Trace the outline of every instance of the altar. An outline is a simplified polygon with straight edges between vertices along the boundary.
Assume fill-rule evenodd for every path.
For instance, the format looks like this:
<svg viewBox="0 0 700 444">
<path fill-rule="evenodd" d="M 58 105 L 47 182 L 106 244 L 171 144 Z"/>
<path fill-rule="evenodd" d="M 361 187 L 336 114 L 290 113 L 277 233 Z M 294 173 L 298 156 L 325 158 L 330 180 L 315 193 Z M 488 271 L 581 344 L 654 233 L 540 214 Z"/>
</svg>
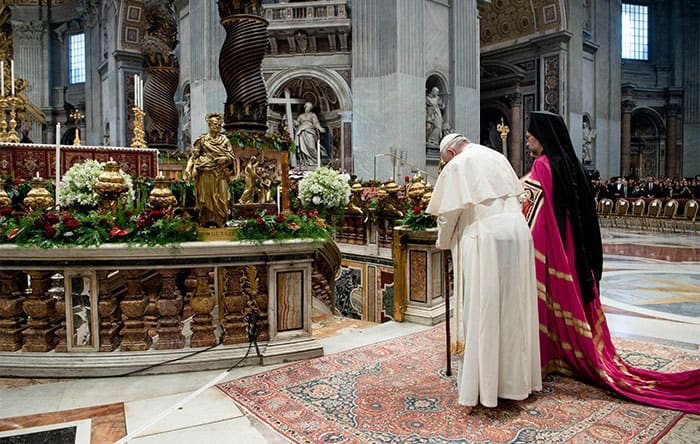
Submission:
<svg viewBox="0 0 700 444">
<path fill-rule="evenodd" d="M 0 376 L 45 377 L 109 376 L 144 370 L 139 374 L 176 372 L 228 368 L 237 363 L 266 365 L 323 355 L 323 347 L 311 335 L 312 284 L 313 262 L 317 253 L 332 246 L 320 241 L 294 239 L 290 241 L 268 241 L 261 243 L 227 241 L 189 242 L 171 246 L 141 247 L 122 244 L 106 244 L 96 248 L 26 248 L 0 244 Z"/>
</svg>

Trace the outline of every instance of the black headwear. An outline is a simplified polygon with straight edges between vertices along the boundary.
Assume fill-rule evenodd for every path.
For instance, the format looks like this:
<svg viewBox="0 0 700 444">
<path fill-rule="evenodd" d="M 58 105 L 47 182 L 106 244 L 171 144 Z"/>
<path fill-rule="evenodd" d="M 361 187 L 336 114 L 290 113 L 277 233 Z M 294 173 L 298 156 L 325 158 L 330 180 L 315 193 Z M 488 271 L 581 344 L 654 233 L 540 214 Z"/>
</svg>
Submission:
<svg viewBox="0 0 700 444">
<path fill-rule="evenodd" d="M 602 272 L 602 244 L 594 197 L 590 182 L 581 163 L 576 155 L 566 126 L 561 116 L 548 112 L 531 112 L 528 130 L 541 144 L 550 164 L 553 184 L 553 208 L 562 242 L 566 243 L 566 217 L 568 213 L 572 229 L 575 252 L 575 261 L 583 302 L 588 303 L 595 298 L 594 286 L 599 283 Z"/>
</svg>

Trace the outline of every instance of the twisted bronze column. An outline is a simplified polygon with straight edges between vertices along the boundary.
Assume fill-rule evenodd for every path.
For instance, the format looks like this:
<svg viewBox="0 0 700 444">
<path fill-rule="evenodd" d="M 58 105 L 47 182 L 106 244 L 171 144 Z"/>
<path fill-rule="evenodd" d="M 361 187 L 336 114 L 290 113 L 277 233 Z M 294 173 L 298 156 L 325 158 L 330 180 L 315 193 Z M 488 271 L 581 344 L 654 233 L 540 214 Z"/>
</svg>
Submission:
<svg viewBox="0 0 700 444">
<path fill-rule="evenodd" d="M 171 0 L 164 3 L 156 0 L 151 0 L 146 2 L 144 14 L 148 24 L 147 32 L 142 42 L 143 52 L 145 59 L 146 74 L 143 93 L 143 104 L 146 117 L 145 122 L 146 139 L 149 147 L 154 148 L 177 149 L 177 134 L 179 122 L 179 117 L 174 97 L 179 81 L 179 64 L 174 52 L 177 42 L 177 26 Z"/>
<path fill-rule="evenodd" d="M 267 94 L 261 68 L 268 41 L 268 23 L 263 17 L 262 2 L 257 0 L 220 0 L 218 4 L 221 23 L 226 31 L 226 38 L 220 51 L 219 64 L 219 72 L 227 94 L 224 116 L 224 128 L 228 131 L 242 130 L 267 132 Z"/>
</svg>

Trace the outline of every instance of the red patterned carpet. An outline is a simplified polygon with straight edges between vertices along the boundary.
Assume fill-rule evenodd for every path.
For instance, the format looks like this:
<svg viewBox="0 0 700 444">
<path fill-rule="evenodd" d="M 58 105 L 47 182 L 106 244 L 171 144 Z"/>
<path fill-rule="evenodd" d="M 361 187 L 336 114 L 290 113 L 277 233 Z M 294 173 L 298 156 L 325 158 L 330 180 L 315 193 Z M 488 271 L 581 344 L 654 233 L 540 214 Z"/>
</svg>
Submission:
<svg viewBox="0 0 700 444">
<path fill-rule="evenodd" d="M 444 375 L 444 327 L 440 326 L 415 334 L 289 365 L 219 385 L 219 389 L 292 442 L 303 443 L 505 443 L 541 442 L 554 443 L 655 443 L 682 417 L 683 413 L 636 404 L 619 398 L 612 393 L 570 378 L 556 376 L 547 378 L 542 391 L 521 402 L 501 400 L 497 409 L 475 408 L 469 416 L 456 402 L 455 378 Z M 700 363 L 698 354 L 690 351 L 626 340 L 617 340 L 620 356 L 637 366 L 662 371 L 676 371 L 696 368 Z"/>
</svg>

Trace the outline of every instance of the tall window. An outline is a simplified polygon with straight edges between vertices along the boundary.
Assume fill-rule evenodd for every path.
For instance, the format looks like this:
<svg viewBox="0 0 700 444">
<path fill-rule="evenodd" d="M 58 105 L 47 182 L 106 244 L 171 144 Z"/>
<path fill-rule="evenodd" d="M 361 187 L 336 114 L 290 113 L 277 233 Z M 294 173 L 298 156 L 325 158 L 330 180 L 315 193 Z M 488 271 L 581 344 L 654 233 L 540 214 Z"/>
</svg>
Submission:
<svg viewBox="0 0 700 444">
<path fill-rule="evenodd" d="M 637 60 L 648 60 L 648 7 L 643 5 L 626 3 L 623 3 L 621 16 L 622 26 L 622 58 Z"/>
<path fill-rule="evenodd" d="M 69 40 L 68 62 L 69 66 L 69 83 L 72 84 L 85 82 L 86 73 L 85 62 L 85 36 L 84 32 L 79 34 L 74 34 L 70 35 Z"/>
</svg>

